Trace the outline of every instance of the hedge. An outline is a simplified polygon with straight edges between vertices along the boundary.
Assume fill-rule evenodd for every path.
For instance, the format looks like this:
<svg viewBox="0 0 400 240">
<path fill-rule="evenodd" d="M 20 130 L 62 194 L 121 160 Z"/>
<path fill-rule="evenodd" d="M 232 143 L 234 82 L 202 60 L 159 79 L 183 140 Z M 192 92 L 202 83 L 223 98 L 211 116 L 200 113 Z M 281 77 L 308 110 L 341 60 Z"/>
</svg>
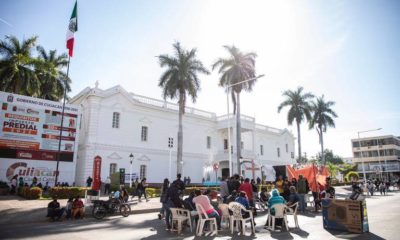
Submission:
<svg viewBox="0 0 400 240">
<path fill-rule="evenodd" d="M 30 188 L 31 187 L 21 187 L 19 188 L 18 189 L 18 195 L 27 199 L 39 199 L 42 195 L 42 189 L 38 187 L 34 187 Z"/>
<path fill-rule="evenodd" d="M 79 196 L 81 198 L 85 197 L 85 192 L 86 190 L 90 190 L 90 188 L 78 187 L 54 187 L 49 189 L 48 194 L 49 197 L 53 198 L 55 197 L 59 199 L 63 199 L 74 198 Z"/>
</svg>

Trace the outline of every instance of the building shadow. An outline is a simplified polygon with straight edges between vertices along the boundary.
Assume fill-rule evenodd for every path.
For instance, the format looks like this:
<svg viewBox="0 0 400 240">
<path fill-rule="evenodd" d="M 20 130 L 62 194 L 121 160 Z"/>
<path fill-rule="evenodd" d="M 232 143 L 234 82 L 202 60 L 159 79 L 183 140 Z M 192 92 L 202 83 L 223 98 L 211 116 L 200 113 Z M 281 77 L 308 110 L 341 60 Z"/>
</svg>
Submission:
<svg viewBox="0 0 400 240">
<path fill-rule="evenodd" d="M 345 232 L 332 230 L 326 230 L 334 236 L 338 238 L 346 239 L 359 240 L 383 240 L 385 239 L 373 233 L 369 232 L 360 234 L 354 233 Z"/>
</svg>

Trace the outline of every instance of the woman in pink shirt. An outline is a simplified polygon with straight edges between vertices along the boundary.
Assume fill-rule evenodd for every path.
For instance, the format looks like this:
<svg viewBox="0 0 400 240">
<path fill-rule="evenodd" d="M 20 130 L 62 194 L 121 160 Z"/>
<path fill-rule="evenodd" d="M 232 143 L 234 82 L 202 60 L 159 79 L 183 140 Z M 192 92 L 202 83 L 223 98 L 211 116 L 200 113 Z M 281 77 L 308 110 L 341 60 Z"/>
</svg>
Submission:
<svg viewBox="0 0 400 240">
<path fill-rule="evenodd" d="M 218 213 L 213 207 L 210 202 L 209 198 L 207 196 L 203 195 L 202 194 L 200 190 L 195 190 L 195 193 L 196 197 L 194 197 L 192 201 L 193 201 L 194 204 L 198 204 L 202 206 L 209 218 L 216 218 L 218 229 L 219 231 L 221 228 L 221 224 L 220 226 L 221 221 L 220 217 Z"/>
</svg>

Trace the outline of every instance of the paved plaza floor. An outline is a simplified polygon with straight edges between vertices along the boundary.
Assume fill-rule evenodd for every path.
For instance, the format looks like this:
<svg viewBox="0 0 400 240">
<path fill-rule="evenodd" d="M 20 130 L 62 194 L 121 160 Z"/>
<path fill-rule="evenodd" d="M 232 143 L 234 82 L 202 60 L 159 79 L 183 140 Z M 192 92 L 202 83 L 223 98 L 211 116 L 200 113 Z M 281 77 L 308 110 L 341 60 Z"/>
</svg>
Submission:
<svg viewBox="0 0 400 240">
<path fill-rule="evenodd" d="M 175 232 L 166 231 L 164 222 L 157 219 L 157 212 L 145 213 L 136 212 L 132 215 L 126 218 L 118 216 L 109 217 L 99 221 L 92 218 L 88 218 L 80 220 L 56 222 L 52 223 L 45 221 L 36 222 L 28 221 L 17 223 L 16 221 L 8 223 L 4 218 L 7 218 L 7 212 L 4 211 L 4 203 L 7 200 L 0 200 L 0 212 L 1 216 L 0 229 L 0 239 L 71 239 L 75 240 L 86 239 L 142 239 L 146 240 L 155 239 L 324 239 L 322 240 L 335 239 L 400 239 L 400 192 L 391 192 L 386 196 L 375 196 L 367 198 L 367 205 L 369 221 L 370 233 L 358 234 L 352 234 L 344 232 L 328 231 L 323 228 L 321 213 L 317 214 L 311 213 L 303 215 L 299 215 L 299 229 L 294 229 L 294 222 L 292 217 L 288 216 L 290 231 L 270 231 L 263 228 L 267 217 L 266 214 L 260 214 L 256 219 L 256 235 L 252 237 L 249 230 L 244 237 L 237 234 L 231 235 L 229 230 L 220 231 L 217 237 L 197 237 L 187 229 L 180 235 Z M 152 205 L 156 206 L 157 202 L 155 198 L 152 202 L 139 204 L 135 206 L 137 209 Z M 339 190 L 339 195 L 343 196 L 347 194 L 345 191 Z"/>
</svg>

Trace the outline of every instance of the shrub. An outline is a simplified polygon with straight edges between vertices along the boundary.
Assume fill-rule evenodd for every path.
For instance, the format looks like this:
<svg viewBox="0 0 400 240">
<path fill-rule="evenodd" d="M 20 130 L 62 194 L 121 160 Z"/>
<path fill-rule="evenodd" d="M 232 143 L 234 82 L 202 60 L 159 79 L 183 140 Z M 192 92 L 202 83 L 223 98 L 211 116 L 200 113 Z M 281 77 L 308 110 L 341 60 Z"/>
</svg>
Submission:
<svg viewBox="0 0 400 240">
<path fill-rule="evenodd" d="M 78 197 L 79 196 L 81 198 L 85 197 L 85 192 L 86 190 L 90 190 L 90 188 L 76 187 L 54 187 L 49 189 L 49 196 L 52 198 L 57 197 L 55 198 L 61 199 L 65 199 Z"/>
<path fill-rule="evenodd" d="M 359 178 L 359 174 L 357 172 L 351 171 L 349 172 L 345 175 L 345 179 L 347 182 L 351 182 L 352 181 L 352 177 L 356 182 Z"/>
<path fill-rule="evenodd" d="M 42 195 L 42 189 L 38 187 L 31 187 L 33 188 L 27 187 L 22 187 L 18 188 L 18 195 L 24 198 L 29 199 L 39 199 Z"/>
</svg>

